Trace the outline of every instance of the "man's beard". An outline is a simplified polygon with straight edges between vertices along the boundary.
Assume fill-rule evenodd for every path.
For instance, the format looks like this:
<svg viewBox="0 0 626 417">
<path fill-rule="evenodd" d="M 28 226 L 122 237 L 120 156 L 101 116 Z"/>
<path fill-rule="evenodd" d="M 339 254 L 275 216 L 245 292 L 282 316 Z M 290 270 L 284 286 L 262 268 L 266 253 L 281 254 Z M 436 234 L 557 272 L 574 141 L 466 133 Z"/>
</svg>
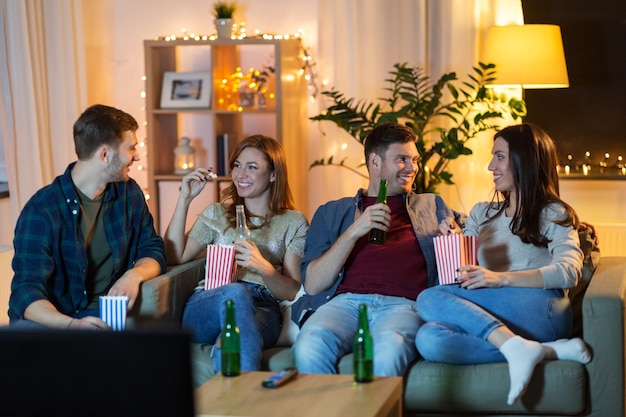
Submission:
<svg viewBox="0 0 626 417">
<path fill-rule="evenodd" d="M 110 178 L 110 182 L 119 182 L 123 181 L 124 182 L 128 181 L 129 177 L 126 170 L 127 166 L 123 164 L 119 157 L 117 153 L 111 157 L 111 161 L 106 170 L 109 178 Z"/>
</svg>

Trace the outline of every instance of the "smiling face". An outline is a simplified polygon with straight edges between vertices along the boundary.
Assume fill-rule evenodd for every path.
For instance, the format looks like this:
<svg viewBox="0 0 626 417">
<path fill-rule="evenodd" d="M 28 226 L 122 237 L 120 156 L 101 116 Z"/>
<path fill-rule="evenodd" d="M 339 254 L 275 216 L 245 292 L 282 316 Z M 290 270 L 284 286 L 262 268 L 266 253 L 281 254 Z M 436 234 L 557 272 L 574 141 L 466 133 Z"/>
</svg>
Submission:
<svg viewBox="0 0 626 417">
<path fill-rule="evenodd" d="M 497 137 L 494 142 L 492 150 L 492 158 L 487 169 L 493 173 L 495 187 L 497 191 L 502 193 L 507 192 L 515 193 L 516 189 L 509 156 L 509 145 L 507 141 L 500 137 Z"/>
<path fill-rule="evenodd" d="M 121 137 L 122 141 L 117 149 L 112 152 L 110 163 L 107 165 L 106 170 L 108 177 L 111 182 L 128 181 L 129 177 L 130 168 L 134 161 L 138 161 L 140 158 L 136 148 L 137 148 L 137 140 L 136 133 L 132 131 L 125 131 Z"/>
<path fill-rule="evenodd" d="M 271 168 L 264 154 L 257 149 L 250 147 L 243 149 L 234 162 L 231 173 L 231 176 L 239 196 L 246 199 L 263 198 L 268 199 L 270 191 L 271 183 L 275 181 L 275 173 Z"/>
<path fill-rule="evenodd" d="M 372 154 L 370 165 L 372 167 L 378 167 L 376 173 L 378 174 L 375 183 L 378 184 L 381 178 L 388 181 L 387 195 L 398 195 L 407 193 L 411 191 L 414 179 L 417 172 L 417 161 L 419 157 L 415 143 L 413 141 L 404 143 L 392 143 L 386 150 L 383 156 Z"/>
</svg>

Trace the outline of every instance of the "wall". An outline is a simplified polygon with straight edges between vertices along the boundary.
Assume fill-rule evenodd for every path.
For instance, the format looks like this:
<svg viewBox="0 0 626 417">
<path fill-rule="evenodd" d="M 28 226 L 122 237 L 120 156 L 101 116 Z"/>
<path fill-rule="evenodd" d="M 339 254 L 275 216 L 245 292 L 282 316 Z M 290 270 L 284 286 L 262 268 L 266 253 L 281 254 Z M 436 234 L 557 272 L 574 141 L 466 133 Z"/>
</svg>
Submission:
<svg viewBox="0 0 626 417">
<path fill-rule="evenodd" d="M 561 197 L 575 208 L 581 220 L 598 227 L 601 254 L 607 256 L 626 256 L 626 212 L 624 208 L 626 204 L 626 180 L 613 180 L 565 179 L 560 181 Z"/>
<path fill-rule="evenodd" d="M 0 199 L 0 246 L 12 244 L 14 227 L 14 222 L 9 198 Z"/>
<path fill-rule="evenodd" d="M 0 326 L 7 325 L 9 321 L 8 312 L 8 306 L 10 294 L 11 281 L 13 274 L 11 266 L 11 262 L 13 255 L 13 249 L 9 246 L 0 245 Z"/>
</svg>

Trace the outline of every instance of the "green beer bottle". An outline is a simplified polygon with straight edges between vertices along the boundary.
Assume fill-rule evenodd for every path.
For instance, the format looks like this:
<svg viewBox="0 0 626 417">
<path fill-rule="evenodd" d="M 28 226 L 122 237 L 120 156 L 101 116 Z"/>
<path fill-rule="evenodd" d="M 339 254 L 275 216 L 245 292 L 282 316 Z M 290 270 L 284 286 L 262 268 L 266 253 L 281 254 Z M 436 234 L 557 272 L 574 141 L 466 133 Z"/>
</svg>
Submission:
<svg viewBox="0 0 626 417">
<path fill-rule="evenodd" d="M 226 301 L 226 318 L 224 327 L 221 334 L 221 371 L 222 375 L 230 377 L 240 375 L 240 334 L 239 329 L 236 324 L 234 302 L 231 298 Z"/>
<path fill-rule="evenodd" d="M 357 382 L 369 382 L 373 381 L 373 340 L 369 330 L 367 314 L 367 308 L 365 304 L 361 304 L 359 307 L 359 325 L 357 333 L 354 340 L 353 350 L 354 368 L 354 380 Z"/>
<path fill-rule="evenodd" d="M 378 229 L 372 229 L 369 233 L 369 242 L 376 244 L 384 244 L 386 239 L 386 231 Z M 376 203 L 382 203 L 387 204 L 387 180 L 381 178 L 380 182 L 379 191 L 377 198 Z"/>
</svg>

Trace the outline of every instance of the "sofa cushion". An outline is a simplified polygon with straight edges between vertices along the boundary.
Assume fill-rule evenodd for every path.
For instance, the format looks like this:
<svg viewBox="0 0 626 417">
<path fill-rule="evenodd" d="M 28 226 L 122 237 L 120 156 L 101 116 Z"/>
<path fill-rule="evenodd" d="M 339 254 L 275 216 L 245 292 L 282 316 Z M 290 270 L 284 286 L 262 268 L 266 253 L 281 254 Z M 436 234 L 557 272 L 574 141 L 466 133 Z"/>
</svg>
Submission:
<svg viewBox="0 0 626 417">
<path fill-rule="evenodd" d="M 280 305 L 282 317 L 282 323 L 281 332 L 275 346 L 284 347 L 289 347 L 294 343 L 299 332 L 299 326 L 291 319 L 292 304 L 305 294 L 303 286 L 302 285 L 293 300 L 284 300 L 279 303 Z"/>
<path fill-rule="evenodd" d="M 192 382 L 192 385 L 194 389 L 198 387 L 215 375 L 212 354 L 213 345 L 209 344 L 191 343 Z"/>
<path fill-rule="evenodd" d="M 204 260 L 200 259 L 183 264 L 169 267 L 166 273 L 141 283 L 141 292 L 127 318 L 127 327 L 131 328 L 154 323 L 155 320 L 162 324 L 167 323 L 180 325 L 185 305 L 187 300 L 200 280 L 204 278 Z"/>
<path fill-rule="evenodd" d="M 275 347 L 264 351 L 262 361 L 262 370 L 267 370 L 277 372 L 286 368 L 295 366 L 295 362 L 291 348 L 281 347 Z M 353 354 L 347 354 L 340 361 L 338 370 L 340 374 L 353 374 Z"/>
<path fill-rule="evenodd" d="M 434 363 L 420 360 L 411 367 L 406 377 L 405 394 L 405 412 L 418 411 L 455 413 L 462 414 L 481 413 L 488 414 L 492 413 L 569 415 L 582 413 L 585 407 L 586 391 L 586 372 L 584 366 L 571 361 L 553 361 L 540 363 L 536 368 L 525 395 L 513 407 L 506 404 L 510 383 L 507 363 L 471 365 L 457 365 Z"/>
<path fill-rule="evenodd" d="M 582 302 L 586 291 L 600 260 L 601 255 L 599 247 L 595 243 L 595 237 L 591 228 L 579 228 L 579 234 L 580 246 L 584 256 L 582 274 L 576 286 L 568 291 L 568 295 L 572 307 L 573 317 L 573 335 L 577 337 L 582 337 Z"/>
</svg>

